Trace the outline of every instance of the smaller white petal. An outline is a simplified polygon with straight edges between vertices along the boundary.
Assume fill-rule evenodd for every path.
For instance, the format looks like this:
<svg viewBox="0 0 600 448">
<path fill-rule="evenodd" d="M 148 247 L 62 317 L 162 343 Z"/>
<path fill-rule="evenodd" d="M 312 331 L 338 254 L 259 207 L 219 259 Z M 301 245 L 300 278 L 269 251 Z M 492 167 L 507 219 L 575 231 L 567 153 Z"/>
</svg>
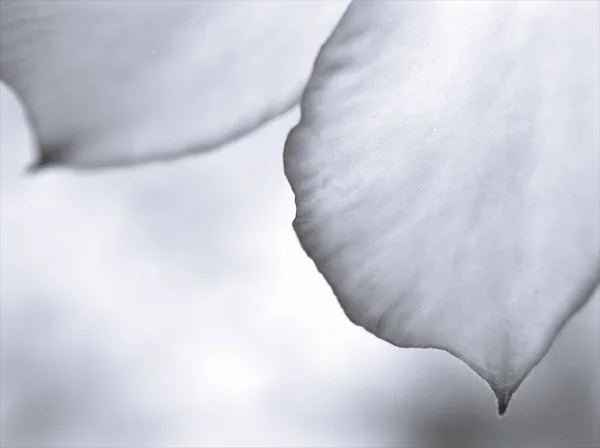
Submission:
<svg viewBox="0 0 600 448">
<path fill-rule="evenodd" d="M 317 52 L 345 9 L 348 2 L 284 1 L 225 1 L 133 0 L 103 1 L 23 0 L 3 1 L 0 22 L 0 78 L 11 86 L 23 100 L 40 144 L 40 165 L 54 163 L 85 167 L 138 163 L 147 160 L 169 158 L 212 149 L 256 128 L 267 120 L 286 111 L 297 101 L 310 73 Z"/>
</svg>

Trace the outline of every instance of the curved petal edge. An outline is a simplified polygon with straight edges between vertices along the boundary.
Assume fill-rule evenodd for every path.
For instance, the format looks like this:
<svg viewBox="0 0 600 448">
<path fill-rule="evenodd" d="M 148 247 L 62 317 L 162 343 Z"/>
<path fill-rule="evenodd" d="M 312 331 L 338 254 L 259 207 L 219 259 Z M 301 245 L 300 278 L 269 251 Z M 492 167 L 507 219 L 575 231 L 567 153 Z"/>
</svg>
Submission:
<svg viewBox="0 0 600 448">
<path fill-rule="evenodd" d="M 2 0 L 0 20 L 0 78 L 16 91 L 23 102 L 37 136 L 40 152 L 37 168 L 54 164 L 85 168 L 136 164 L 146 161 L 169 159 L 213 149 L 253 130 L 268 120 L 285 112 L 297 102 L 310 74 L 316 55 L 348 4 L 344 1 L 290 1 L 282 2 L 248 1 L 233 2 L 162 0 L 77 1 L 63 0 Z"/>
<path fill-rule="evenodd" d="M 600 61 L 599 4 L 595 2 L 377 2 L 353 2 L 321 52 L 301 102 L 302 120 L 289 135 L 284 152 L 285 171 L 296 198 L 297 214 L 293 224 L 301 243 L 331 287 L 350 320 L 396 346 L 444 349 L 462 360 L 490 384 L 497 397 L 500 414 L 504 413 L 513 392 L 548 350 L 560 329 L 592 294 L 600 278 Z"/>
</svg>

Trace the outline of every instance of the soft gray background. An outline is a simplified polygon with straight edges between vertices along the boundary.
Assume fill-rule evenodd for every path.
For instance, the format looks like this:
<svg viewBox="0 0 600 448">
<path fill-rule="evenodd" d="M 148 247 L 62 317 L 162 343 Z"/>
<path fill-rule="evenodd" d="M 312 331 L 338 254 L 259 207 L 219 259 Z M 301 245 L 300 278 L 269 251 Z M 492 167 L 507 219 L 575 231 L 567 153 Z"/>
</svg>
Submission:
<svg viewBox="0 0 600 448">
<path fill-rule="evenodd" d="M 330 290 L 301 249 L 291 228 L 295 204 L 282 170 L 282 146 L 289 128 L 299 119 L 297 110 L 218 152 L 172 163 L 96 173 L 49 171 L 32 177 L 23 175 L 23 168 L 31 161 L 34 144 L 14 95 L 1 87 L 1 357 L 1 446 L 253 446 L 516 446 L 599 446 L 599 297 L 573 319 L 548 356 L 519 389 L 505 419 L 496 418 L 494 397 L 486 385 L 464 365 L 443 352 L 396 349 L 347 321 Z"/>
</svg>

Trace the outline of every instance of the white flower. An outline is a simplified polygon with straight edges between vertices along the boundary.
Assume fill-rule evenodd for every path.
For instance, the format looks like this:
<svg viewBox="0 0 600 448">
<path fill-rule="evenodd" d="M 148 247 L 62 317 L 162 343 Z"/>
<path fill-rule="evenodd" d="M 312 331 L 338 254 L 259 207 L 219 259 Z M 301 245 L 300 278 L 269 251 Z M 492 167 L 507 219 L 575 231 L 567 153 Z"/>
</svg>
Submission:
<svg viewBox="0 0 600 448">
<path fill-rule="evenodd" d="M 503 414 L 512 393 L 549 348 L 560 328 L 590 297 L 600 278 L 600 139 L 599 2 L 353 2 L 327 40 L 347 2 L 81 2 L 77 1 L 2 2 L 0 75 L 22 98 L 39 139 L 40 166 L 56 164 L 90 168 L 171 158 L 212 149 L 251 130 L 293 106 L 306 85 L 301 102 L 302 118 L 287 140 L 284 166 L 297 200 L 295 227 L 303 246 L 332 287 L 347 315 L 358 325 L 400 347 L 431 347 L 445 350 L 462 359 L 493 387 Z"/>
</svg>

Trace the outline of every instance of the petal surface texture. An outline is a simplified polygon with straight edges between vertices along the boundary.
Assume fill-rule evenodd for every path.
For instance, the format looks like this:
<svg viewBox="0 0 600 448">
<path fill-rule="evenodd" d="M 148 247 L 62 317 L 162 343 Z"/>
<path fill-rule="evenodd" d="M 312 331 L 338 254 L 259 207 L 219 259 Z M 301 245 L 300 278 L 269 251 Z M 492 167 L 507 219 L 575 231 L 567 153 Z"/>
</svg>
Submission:
<svg viewBox="0 0 600 448">
<path fill-rule="evenodd" d="M 11 86 L 23 100 L 39 141 L 41 165 L 53 163 L 83 167 L 96 167 L 136 163 L 148 160 L 177 157 L 183 154 L 209 150 L 256 128 L 267 120 L 284 112 L 297 102 L 310 74 L 317 53 L 346 8 L 348 2 L 264 1 L 56 1 L 3 1 L 1 5 L 0 34 L 0 78 Z"/>
<path fill-rule="evenodd" d="M 330 284 L 350 320 L 397 346 L 444 349 L 463 360 L 491 385 L 498 398 L 500 414 L 522 380 L 544 355 L 562 326 L 589 299 L 600 277 L 599 2 L 377 2 L 353 2 L 321 52 L 301 103 L 302 119 L 289 135 L 285 150 L 285 170 L 296 197 L 297 212 L 294 225 L 303 247 Z"/>
</svg>

